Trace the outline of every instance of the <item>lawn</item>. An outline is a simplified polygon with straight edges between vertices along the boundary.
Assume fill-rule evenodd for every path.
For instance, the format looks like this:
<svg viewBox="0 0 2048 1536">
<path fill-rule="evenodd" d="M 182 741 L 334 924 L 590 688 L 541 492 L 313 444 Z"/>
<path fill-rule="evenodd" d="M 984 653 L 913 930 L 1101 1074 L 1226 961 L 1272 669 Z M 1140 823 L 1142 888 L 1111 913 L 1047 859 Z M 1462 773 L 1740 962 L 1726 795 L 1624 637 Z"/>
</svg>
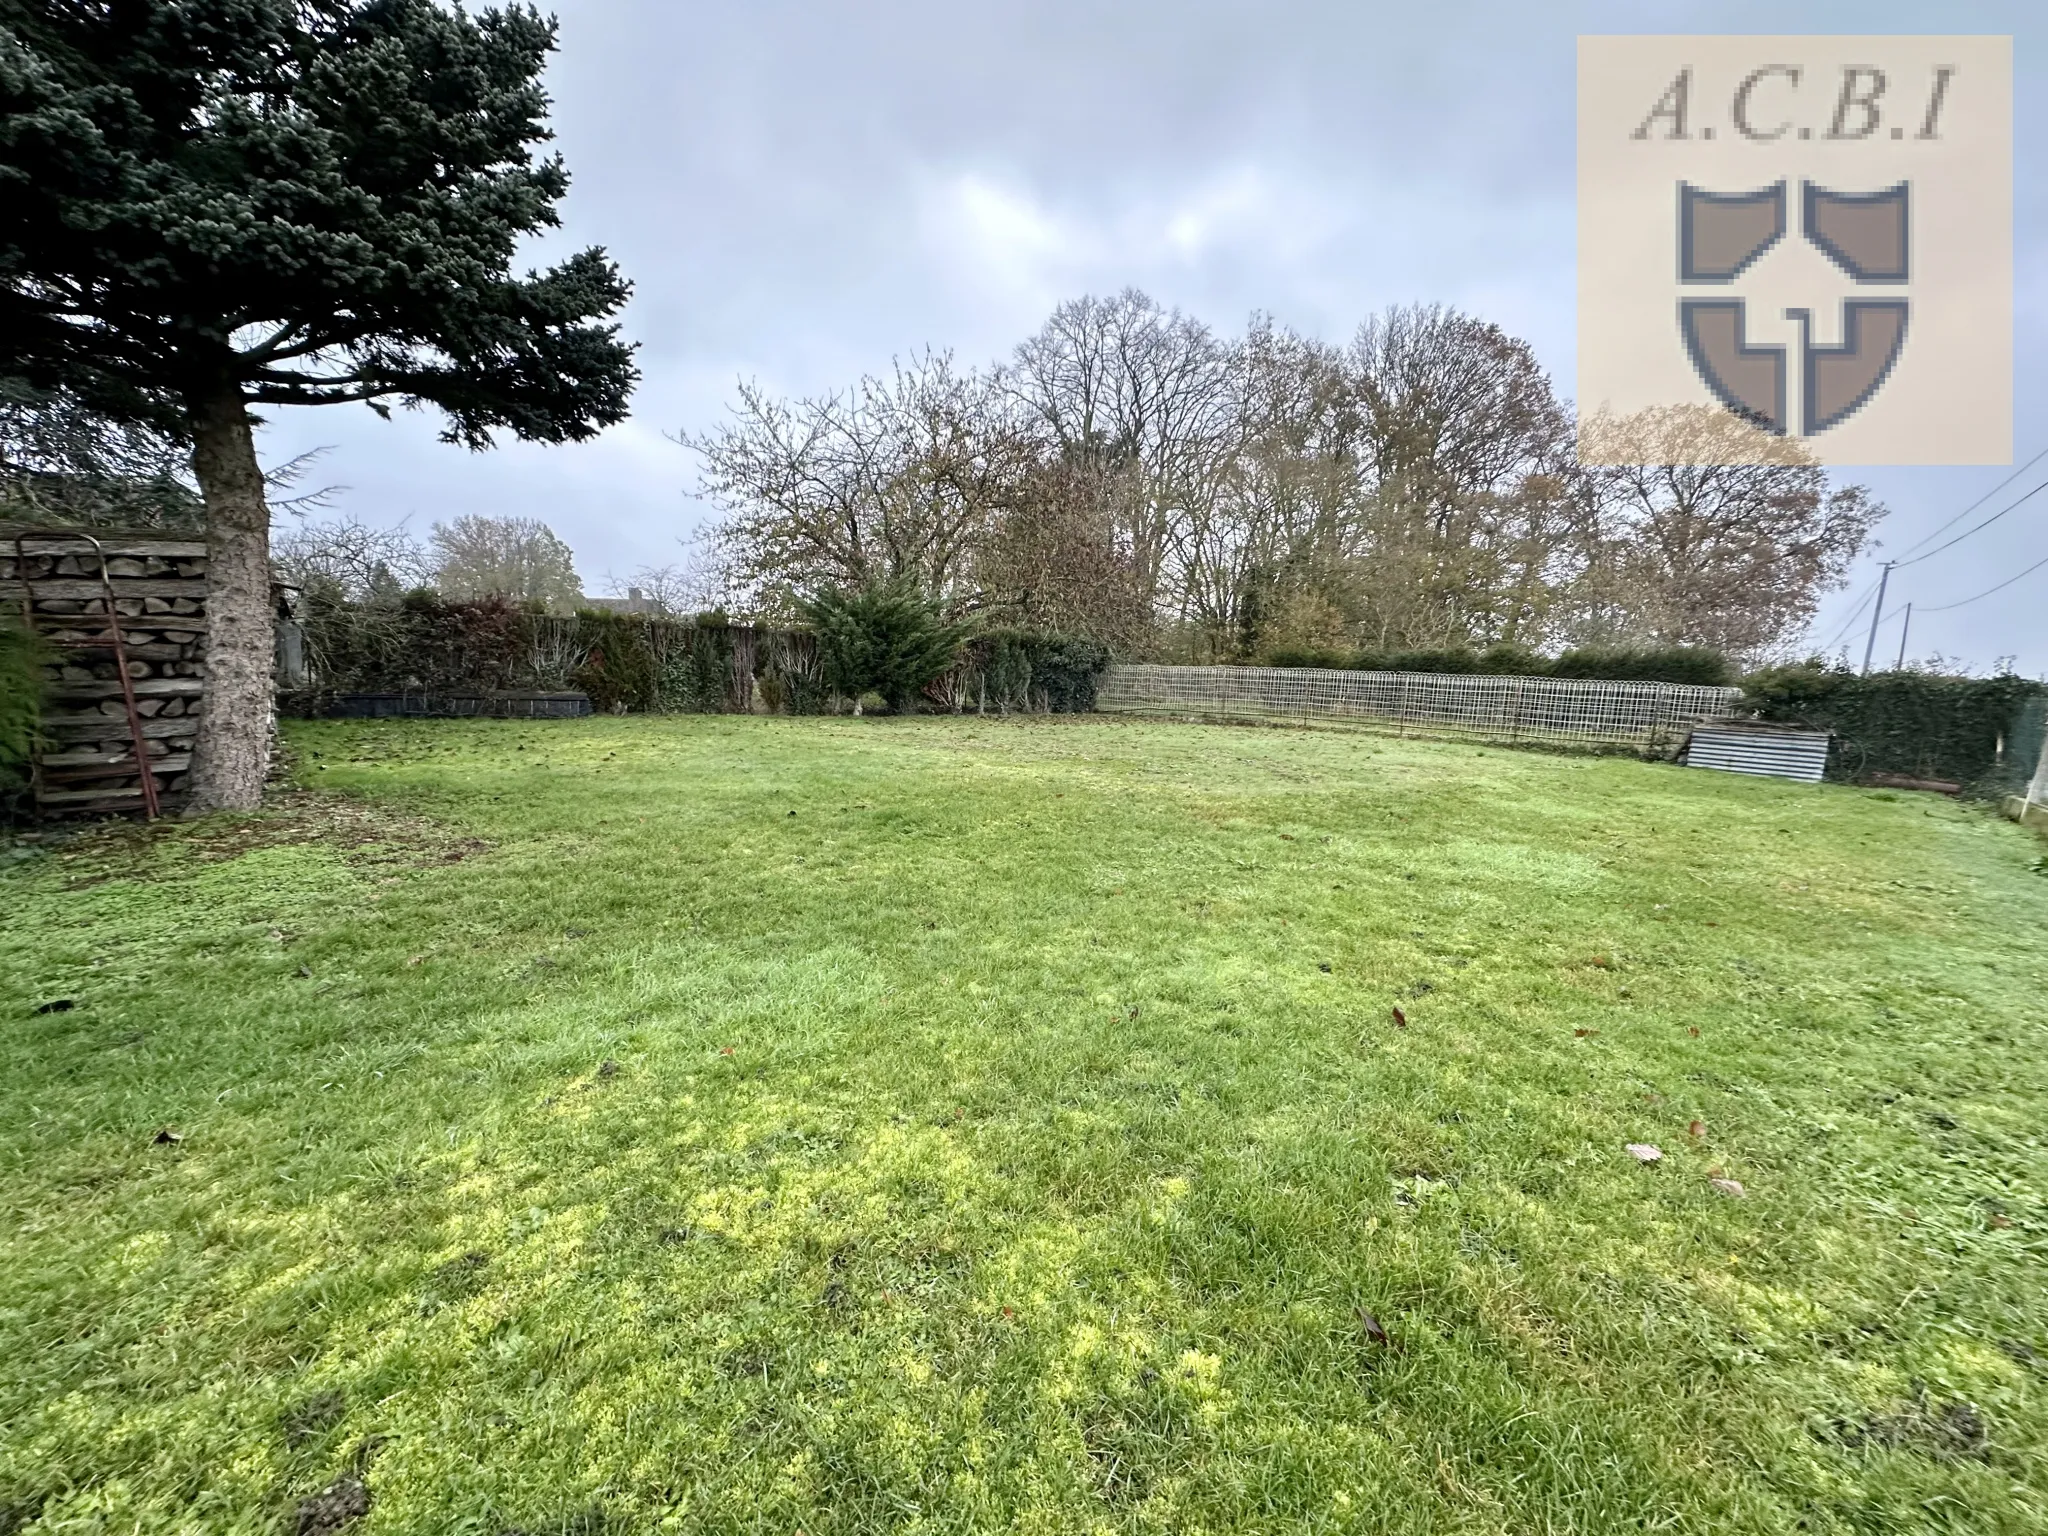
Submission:
<svg viewBox="0 0 2048 1536">
<path fill-rule="evenodd" d="M 2048 1528 L 2048 892 L 2034 835 L 1944 799 L 1359 735 L 1119 722 L 681 718 L 294 725 L 297 791 L 263 816 L 93 835 L 0 872 L 0 1255 L 0 1532 L 1212 1532 L 2039 1532 Z"/>
</svg>

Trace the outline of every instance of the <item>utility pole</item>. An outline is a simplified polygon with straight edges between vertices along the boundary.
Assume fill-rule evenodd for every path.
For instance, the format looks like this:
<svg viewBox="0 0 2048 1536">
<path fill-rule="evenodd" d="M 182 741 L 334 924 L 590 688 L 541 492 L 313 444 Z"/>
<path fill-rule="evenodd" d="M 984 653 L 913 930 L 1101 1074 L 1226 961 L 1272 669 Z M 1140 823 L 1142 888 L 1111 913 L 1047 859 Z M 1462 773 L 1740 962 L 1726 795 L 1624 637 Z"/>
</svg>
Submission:
<svg viewBox="0 0 2048 1536">
<path fill-rule="evenodd" d="M 1894 562 L 1888 560 L 1883 563 L 1881 579 L 1869 632 L 1862 668 L 1862 675 L 1868 675 L 1889 578 Z"/>
<path fill-rule="evenodd" d="M 1905 607 L 1898 657 L 1895 667 L 1895 671 L 1903 671 L 1906 654 L 1907 640 L 1910 630 L 1910 625 L 1912 606 L 1910 600 Z"/>
</svg>

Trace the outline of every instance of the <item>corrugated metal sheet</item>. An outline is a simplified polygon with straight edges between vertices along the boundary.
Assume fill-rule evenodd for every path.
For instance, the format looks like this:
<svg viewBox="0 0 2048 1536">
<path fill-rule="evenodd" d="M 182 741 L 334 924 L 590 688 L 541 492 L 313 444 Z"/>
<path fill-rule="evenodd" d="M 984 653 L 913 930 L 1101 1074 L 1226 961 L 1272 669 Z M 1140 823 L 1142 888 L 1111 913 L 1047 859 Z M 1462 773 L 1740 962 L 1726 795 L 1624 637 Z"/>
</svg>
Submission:
<svg viewBox="0 0 2048 1536">
<path fill-rule="evenodd" d="M 1693 730 L 1683 758 L 1686 766 L 1765 776 L 1782 777 L 1810 783 L 1819 783 L 1825 770 L 1830 737 L 1820 732 L 1749 729 L 1704 724 Z"/>
</svg>

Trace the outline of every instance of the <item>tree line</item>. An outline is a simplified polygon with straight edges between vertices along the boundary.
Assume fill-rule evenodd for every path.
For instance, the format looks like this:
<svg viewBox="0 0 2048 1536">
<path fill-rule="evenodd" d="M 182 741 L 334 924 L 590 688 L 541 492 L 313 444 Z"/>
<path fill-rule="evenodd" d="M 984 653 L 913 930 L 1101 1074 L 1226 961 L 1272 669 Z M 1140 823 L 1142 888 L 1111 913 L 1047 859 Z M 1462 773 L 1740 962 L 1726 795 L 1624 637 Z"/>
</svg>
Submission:
<svg viewBox="0 0 2048 1536">
<path fill-rule="evenodd" d="M 732 600 L 771 617 L 828 593 L 902 582 L 953 613 L 1102 638 L 1127 655 L 1255 657 L 1281 643 L 1409 647 L 1614 641 L 1695 642 L 1760 659 L 1798 635 L 1881 511 L 1780 441 L 1701 455 L 1742 423 L 1695 411 L 1600 424 L 1618 450 L 1589 470 L 1571 453 L 1567 415 L 1526 343 L 1454 310 L 1391 309 L 1339 348 L 1258 319 L 1233 339 L 1135 293 L 1068 303 L 997 368 L 963 369 L 932 353 L 836 396 L 786 401 L 749 387 L 731 423 L 696 440 L 720 514 L 707 571 Z M 138 0 L 131 5 L 0 6 L 0 388 L 20 450 L 0 470 L 0 499 L 40 520 L 202 521 L 210 544 L 207 678 L 191 772 L 192 811 L 259 804 L 271 747 L 272 497 L 254 447 L 259 411 L 309 405 L 433 407 L 451 444 L 581 441 L 624 419 L 639 370 L 618 321 L 631 287 L 600 246 L 535 271 L 514 270 L 524 240 L 559 226 L 568 173 L 549 141 L 544 73 L 556 27 L 531 9 L 468 11 L 422 0 Z M 86 484 L 51 469 L 68 455 L 94 463 Z M 191 475 L 159 475 L 167 446 Z"/>
<path fill-rule="evenodd" d="M 907 581 L 957 613 L 984 612 L 1034 629 L 1092 634 L 1126 655 L 1201 661 L 1261 658 L 1283 650 L 1700 645 L 1750 663 L 1788 652 L 1884 512 L 1862 486 L 1834 485 L 1796 442 L 1768 437 L 1719 409 L 1675 407 L 1577 425 L 1527 343 L 1490 322 L 1441 306 L 1389 308 L 1340 347 L 1257 318 L 1235 338 L 1135 291 L 1067 302 L 999 365 L 971 370 L 930 351 L 836 394 L 790 399 L 743 384 L 728 423 L 686 440 L 703 458 L 702 491 L 720 510 L 703 543 L 699 585 L 734 610 L 788 617 L 822 591 Z"/>
</svg>

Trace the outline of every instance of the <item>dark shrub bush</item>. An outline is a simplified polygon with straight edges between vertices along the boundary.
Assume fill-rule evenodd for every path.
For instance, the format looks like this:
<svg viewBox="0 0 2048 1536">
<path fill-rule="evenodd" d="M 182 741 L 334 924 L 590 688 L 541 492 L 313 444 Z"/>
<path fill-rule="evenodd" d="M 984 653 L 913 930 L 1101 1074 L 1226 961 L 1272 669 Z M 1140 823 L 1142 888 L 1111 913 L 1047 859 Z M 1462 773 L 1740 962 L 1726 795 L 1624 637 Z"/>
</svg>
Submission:
<svg viewBox="0 0 2048 1536">
<path fill-rule="evenodd" d="M 1808 725 L 1835 734 L 1828 772 L 1831 778 L 1860 782 L 1882 773 L 1955 783 L 1977 793 L 1994 794 L 2015 788 L 2031 776 L 2040 747 L 2042 708 L 2048 685 L 2011 675 L 1983 679 L 1942 676 L 1910 671 L 1861 675 L 1817 660 L 1758 672 L 1743 683 L 1746 699 L 1762 718 Z"/>
<path fill-rule="evenodd" d="M 967 641 L 956 667 L 927 691 L 932 707 L 949 710 L 1083 712 L 1093 709 L 1101 677 L 1112 659 L 1108 647 L 1093 638 L 1025 630 L 984 630 Z"/>
<path fill-rule="evenodd" d="M 1052 713 L 1085 713 L 1093 710 L 1101 676 L 1111 660 L 1107 646 L 1086 636 L 1038 635 L 1028 638 L 1032 687 Z"/>
<path fill-rule="evenodd" d="M 985 699 L 977 698 L 978 707 L 994 704 L 1000 711 L 1029 710 L 1032 706 L 1033 661 L 1028 637 L 1020 632 L 1006 631 L 983 636 L 976 644 L 975 653 L 980 659 L 980 671 L 985 690 Z"/>
<path fill-rule="evenodd" d="M 1549 660 L 1524 647 L 1499 643 L 1477 655 L 1475 670 L 1481 674 L 1507 676 L 1544 676 L 1550 669 Z"/>
<path fill-rule="evenodd" d="M 1330 667 L 1356 670 L 1530 676 L 1724 685 L 1734 681 L 1728 662 L 1719 652 L 1697 647 L 1574 649 L 1553 660 L 1518 645 L 1496 645 L 1482 652 L 1463 647 L 1385 652 L 1361 651 L 1356 653 L 1300 648 L 1276 650 L 1264 664 L 1279 667 Z"/>
<path fill-rule="evenodd" d="M 648 620 L 638 615 L 588 611 L 576 615 L 580 640 L 588 647 L 582 665 L 573 673 L 573 684 L 590 695 L 593 709 L 603 713 L 615 710 L 650 711 L 661 708 L 661 669 L 653 647 Z"/>
<path fill-rule="evenodd" d="M 31 759 L 39 736 L 43 691 L 43 652 L 34 635 L 10 616 L 0 615 L 0 802 L 12 798 L 26 787 Z"/>
<path fill-rule="evenodd" d="M 826 684 L 843 697 L 857 697 L 871 690 L 880 695 L 893 713 L 912 710 L 924 688 L 953 666 L 965 638 L 961 627 L 943 620 L 936 602 L 907 581 L 895 580 L 855 590 L 828 589 L 808 601 L 802 609 L 815 635 Z"/>
<path fill-rule="evenodd" d="M 1549 666 L 1550 675 L 1570 678 L 1724 686 L 1736 681 L 1725 654 L 1705 647 L 1671 646 L 1657 647 L 1580 648 L 1565 651 Z"/>
<path fill-rule="evenodd" d="M 663 711 L 713 713 L 729 709 L 734 649 L 730 627 L 722 621 L 715 625 L 701 623 L 689 629 L 647 626 L 659 653 L 654 684 L 656 708 Z M 787 692 L 777 678 L 775 709 Z"/>
<path fill-rule="evenodd" d="M 1360 670 L 1470 674 L 1481 671 L 1478 654 L 1469 648 L 1423 649 L 1381 653 L 1363 652 L 1355 659 L 1355 666 Z"/>
<path fill-rule="evenodd" d="M 1262 665 L 1278 668 L 1297 668 L 1352 669 L 1357 653 L 1327 648 L 1297 647 L 1284 647 L 1271 652 Z"/>
<path fill-rule="evenodd" d="M 830 699 L 815 638 L 807 633 L 779 630 L 763 631 L 755 661 L 763 698 L 771 711 L 784 711 L 793 715 L 813 715 L 823 713 Z"/>
</svg>

